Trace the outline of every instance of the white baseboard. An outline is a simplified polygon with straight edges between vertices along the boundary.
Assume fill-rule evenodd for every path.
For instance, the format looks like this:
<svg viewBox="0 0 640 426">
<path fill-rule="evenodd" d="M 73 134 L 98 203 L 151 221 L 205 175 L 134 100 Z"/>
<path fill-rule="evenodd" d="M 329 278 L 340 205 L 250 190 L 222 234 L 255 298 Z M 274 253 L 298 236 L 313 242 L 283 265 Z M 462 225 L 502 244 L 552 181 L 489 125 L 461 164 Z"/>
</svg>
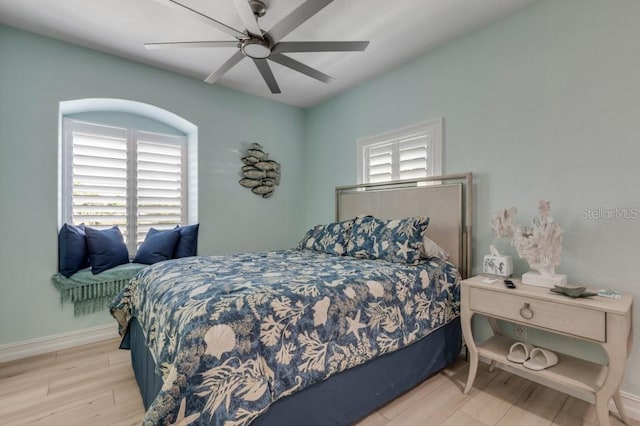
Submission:
<svg viewBox="0 0 640 426">
<path fill-rule="evenodd" d="M 117 324 L 109 324 L 100 326 L 32 339 L 8 344 L 0 345 L 0 363 L 56 351 L 76 346 L 87 344 L 118 337 Z"/>
<path fill-rule="evenodd" d="M 625 410 L 628 417 L 635 420 L 640 420 L 640 397 L 623 391 L 620 391 L 622 402 Z M 611 411 L 616 412 L 614 401 L 610 401 L 609 406 Z"/>
</svg>

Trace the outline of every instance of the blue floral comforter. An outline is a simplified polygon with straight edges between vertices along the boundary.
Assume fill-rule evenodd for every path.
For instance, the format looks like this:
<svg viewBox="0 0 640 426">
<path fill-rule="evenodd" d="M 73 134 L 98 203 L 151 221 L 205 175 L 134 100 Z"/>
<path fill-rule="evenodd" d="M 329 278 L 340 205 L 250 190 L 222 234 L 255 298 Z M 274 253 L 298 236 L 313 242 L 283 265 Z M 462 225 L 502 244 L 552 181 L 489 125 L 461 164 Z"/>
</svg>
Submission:
<svg viewBox="0 0 640 426">
<path fill-rule="evenodd" d="M 442 260 L 430 259 L 416 265 L 411 265 L 330 255 L 306 250 L 287 250 L 226 256 L 194 257 L 157 263 L 142 270 L 112 303 L 111 311 L 124 331 L 131 316 L 138 318 L 146 337 L 146 341 L 164 381 L 161 391 L 144 416 L 144 424 L 210 424 L 231 426 L 249 424 L 275 401 L 332 375 L 413 343 L 459 316 L 459 275 L 454 266 Z"/>
</svg>

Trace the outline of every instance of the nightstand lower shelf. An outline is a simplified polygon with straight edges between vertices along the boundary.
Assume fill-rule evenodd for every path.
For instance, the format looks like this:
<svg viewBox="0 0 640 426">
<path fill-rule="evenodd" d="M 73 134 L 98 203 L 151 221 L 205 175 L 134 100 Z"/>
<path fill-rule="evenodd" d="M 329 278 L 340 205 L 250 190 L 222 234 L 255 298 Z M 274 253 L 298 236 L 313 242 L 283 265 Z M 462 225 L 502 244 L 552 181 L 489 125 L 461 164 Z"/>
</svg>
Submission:
<svg viewBox="0 0 640 426">
<path fill-rule="evenodd" d="M 507 355 L 515 340 L 496 335 L 477 346 L 479 356 L 501 364 L 504 369 L 543 385 L 555 388 L 578 398 L 591 402 L 595 402 L 594 394 L 602 385 L 608 372 L 608 366 L 594 363 L 557 352 L 558 364 L 546 369 L 538 371 L 533 371 L 520 364 L 507 360 Z"/>
</svg>

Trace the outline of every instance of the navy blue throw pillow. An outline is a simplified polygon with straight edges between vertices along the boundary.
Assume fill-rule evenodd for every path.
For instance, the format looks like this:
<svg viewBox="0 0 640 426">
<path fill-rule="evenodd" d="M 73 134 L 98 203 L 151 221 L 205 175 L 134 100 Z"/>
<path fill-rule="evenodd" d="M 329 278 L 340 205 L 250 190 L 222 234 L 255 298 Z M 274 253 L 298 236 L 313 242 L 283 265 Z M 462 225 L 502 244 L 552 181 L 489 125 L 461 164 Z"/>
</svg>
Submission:
<svg viewBox="0 0 640 426">
<path fill-rule="evenodd" d="M 180 235 L 179 229 L 165 230 L 157 230 L 151 227 L 146 236 L 144 241 L 140 246 L 132 263 L 151 264 L 170 259 L 173 253 Z"/>
<path fill-rule="evenodd" d="M 128 251 L 122 235 L 118 227 L 116 226 L 103 230 L 99 230 L 88 227 L 85 228 L 88 252 L 93 274 L 97 274 L 122 264 L 129 263 Z"/>
<path fill-rule="evenodd" d="M 73 226 L 65 223 L 60 230 L 58 239 L 59 253 L 59 272 L 63 275 L 68 278 L 80 270 L 89 267 L 87 246 L 84 225 Z"/>
<path fill-rule="evenodd" d="M 181 227 L 177 227 L 180 233 L 180 237 L 175 247 L 173 258 L 179 258 L 192 256 L 196 256 L 197 254 L 198 234 L 199 224 Z"/>
</svg>

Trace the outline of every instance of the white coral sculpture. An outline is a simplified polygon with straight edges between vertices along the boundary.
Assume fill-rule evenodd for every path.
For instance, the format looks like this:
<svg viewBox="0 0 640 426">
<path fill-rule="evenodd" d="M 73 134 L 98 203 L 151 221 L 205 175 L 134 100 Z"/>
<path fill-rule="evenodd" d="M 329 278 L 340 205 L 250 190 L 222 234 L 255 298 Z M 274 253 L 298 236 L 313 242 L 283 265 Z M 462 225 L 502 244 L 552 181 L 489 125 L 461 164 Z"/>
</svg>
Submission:
<svg viewBox="0 0 640 426">
<path fill-rule="evenodd" d="M 506 237 L 511 239 L 511 244 L 516 248 L 518 256 L 526 260 L 531 268 L 543 275 L 555 275 L 555 269 L 560 263 L 563 238 L 563 230 L 550 215 L 550 203 L 543 200 L 539 202 L 538 209 L 540 213 L 540 219 L 534 218 L 530 227 L 516 223 L 517 208 L 498 210 L 491 221 L 492 230 L 500 237 Z"/>
</svg>

